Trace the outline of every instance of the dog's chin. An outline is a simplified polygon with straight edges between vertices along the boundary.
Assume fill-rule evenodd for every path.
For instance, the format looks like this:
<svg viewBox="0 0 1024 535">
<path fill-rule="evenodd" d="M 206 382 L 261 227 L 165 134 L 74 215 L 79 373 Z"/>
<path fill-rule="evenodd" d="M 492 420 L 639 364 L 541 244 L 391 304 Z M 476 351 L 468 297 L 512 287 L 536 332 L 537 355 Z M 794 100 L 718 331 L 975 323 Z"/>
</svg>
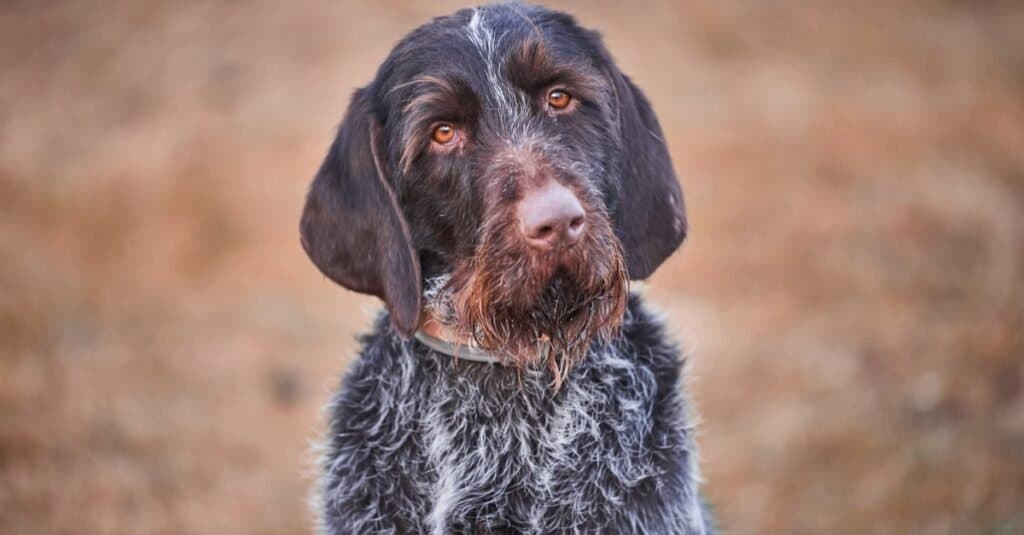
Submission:
<svg viewBox="0 0 1024 535">
<path fill-rule="evenodd" d="M 444 282 L 444 289 L 427 301 L 438 302 L 436 296 L 443 295 L 449 311 L 445 319 L 459 334 L 494 352 L 519 369 L 547 367 L 553 372 L 555 384 L 560 384 L 574 364 L 583 358 L 593 341 L 606 342 L 616 334 L 621 325 L 628 295 L 628 280 L 620 244 L 608 230 L 589 235 L 573 250 L 553 255 L 539 255 L 499 240 L 482 244 L 476 255 L 457 266 L 451 277 Z"/>
</svg>

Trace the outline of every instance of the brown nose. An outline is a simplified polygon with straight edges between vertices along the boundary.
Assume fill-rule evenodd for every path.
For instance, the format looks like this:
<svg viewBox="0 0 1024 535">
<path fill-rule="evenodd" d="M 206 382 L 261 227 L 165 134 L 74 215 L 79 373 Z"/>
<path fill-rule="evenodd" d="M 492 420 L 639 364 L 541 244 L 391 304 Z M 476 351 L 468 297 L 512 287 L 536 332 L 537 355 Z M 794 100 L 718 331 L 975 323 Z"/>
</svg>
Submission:
<svg viewBox="0 0 1024 535">
<path fill-rule="evenodd" d="M 537 248 L 548 249 L 566 247 L 578 241 L 583 232 L 585 224 L 585 212 L 575 194 L 557 182 L 553 180 L 538 188 L 530 189 L 518 203 L 518 212 L 522 233 L 529 244 Z"/>
</svg>

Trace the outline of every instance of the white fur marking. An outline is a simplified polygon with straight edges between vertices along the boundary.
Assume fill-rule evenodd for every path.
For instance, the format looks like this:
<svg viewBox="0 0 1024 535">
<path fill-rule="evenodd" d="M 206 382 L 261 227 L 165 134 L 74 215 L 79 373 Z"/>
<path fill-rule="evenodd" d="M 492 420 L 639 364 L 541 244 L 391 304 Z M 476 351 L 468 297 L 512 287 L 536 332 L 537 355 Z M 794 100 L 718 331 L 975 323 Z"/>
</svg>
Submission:
<svg viewBox="0 0 1024 535">
<path fill-rule="evenodd" d="M 505 34 L 496 36 L 486 22 L 484 15 L 484 8 L 474 8 L 469 22 L 466 27 L 466 33 L 470 41 L 474 44 L 485 64 L 487 81 L 495 107 L 497 108 L 499 121 L 506 131 L 514 138 L 522 137 L 525 129 L 525 121 L 527 104 L 523 95 L 512 88 L 508 82 L 504 79 L 503 74 L 505 64 L 503 58 L 498 57 L 497 46 Z"/>
</svg>

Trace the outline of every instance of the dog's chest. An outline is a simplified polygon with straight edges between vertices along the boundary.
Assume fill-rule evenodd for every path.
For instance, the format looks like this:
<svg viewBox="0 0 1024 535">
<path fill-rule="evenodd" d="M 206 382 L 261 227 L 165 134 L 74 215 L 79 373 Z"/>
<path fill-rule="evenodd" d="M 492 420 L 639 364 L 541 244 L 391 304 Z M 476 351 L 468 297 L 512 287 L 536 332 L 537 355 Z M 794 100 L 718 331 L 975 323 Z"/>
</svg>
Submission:
<svg viewBox="0 0 1024 535">
<path fill-rule="evenodd" d="M 521 381 L 480 381 L 470 373 L 438 374 L 425 391 L 417 425 L 428 478 L 421 487 L 426 507 L 428 529 L 435 533 L 478 531 L 548 532 L 567 529 L 608 512 L 597 510 L 626 500 L 633 489 L 656 480 L 661 471 L 649 446 L 653 420 L 651 416 L 657 381 L 649 371 L 610 351 L 591 356 L 556 393 L 541 375 L 523 377 Z"/>
<path fill-rule="evenodd" d="M 537 372 L 503 373 L 485 364 L 458 362 L 417 344 L 389 336 L 370 339 L 335 398 L 319 496 L 328 533 L 704 533 L 693 444 L 675 351 L 668 346 L 644 345 L 639 334 L 604 350 L 594 350 L 576 366 L 558 392 L 549 385 L 550 375 Z"/>
</svg>

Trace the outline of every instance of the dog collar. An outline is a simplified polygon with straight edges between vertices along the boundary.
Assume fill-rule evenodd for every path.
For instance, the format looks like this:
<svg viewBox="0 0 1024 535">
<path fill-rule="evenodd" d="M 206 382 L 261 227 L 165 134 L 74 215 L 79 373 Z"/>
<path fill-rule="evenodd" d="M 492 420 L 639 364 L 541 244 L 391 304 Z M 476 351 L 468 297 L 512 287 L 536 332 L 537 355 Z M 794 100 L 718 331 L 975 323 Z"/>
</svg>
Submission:
<svg viewBox="0 0 1024 535">
<path fill-rule="evenodd" d="M 426 333 L 422 330 L 417 330 L 414 335 L 417 340 L 425 345 L 432 350 L 456 358 L 476 362 L 492 364 L 504 365 L 504 362 L 490 353 L 480 348 L 468 345 L 453 343 Z"/>
</svg>

